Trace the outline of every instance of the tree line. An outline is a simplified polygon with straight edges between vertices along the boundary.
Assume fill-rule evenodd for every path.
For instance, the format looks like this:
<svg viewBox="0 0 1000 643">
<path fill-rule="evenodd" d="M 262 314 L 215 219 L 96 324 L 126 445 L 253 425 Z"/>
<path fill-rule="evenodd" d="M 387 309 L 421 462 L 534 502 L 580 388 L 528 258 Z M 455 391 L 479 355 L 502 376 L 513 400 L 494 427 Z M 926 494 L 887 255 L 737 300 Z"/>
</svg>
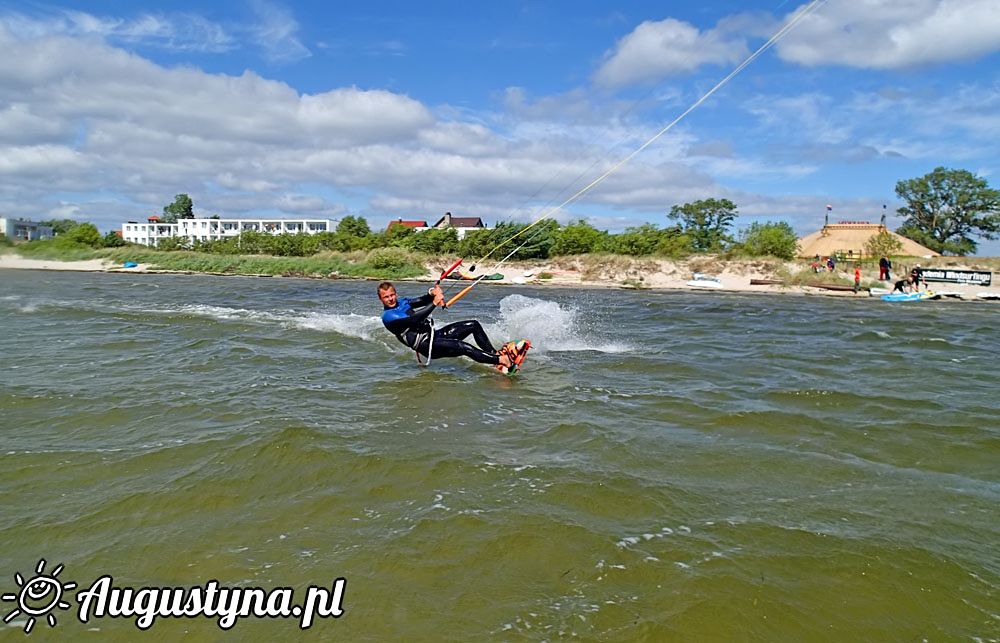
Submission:
<svg viewBox="0 0 1000 643">
<path fill-rule="evenodd" d="M 373 232 L 364 216 L 344 216 L 333 233 L 273 235 L 245 230 L 239 236 L 217 241 L 192 241 L 181 236 L 160 240 L 159 250 L 191 250 L 222 254 L 266 254 L 280 256 L 307 256 L 323 251 L 345 252 L 395 247 L 432 255 L 454 255 L 480 258 L 495 249 L 501 257 L 512 253 L 512 259 L 543 259 L 554 256 L 596 253 L 681 258 L 697 253 L 724 253 L 734 256 L 772 256 L 791 260 L 797 254 L 797 238 L 791 226 L 785 222 L 755 223 L 733 235 L 732 229 L 739 212 L 731 200 L 710 198 L 673 206 L 667 214 L 668 223 L 661 227 L 651 222 L 616 233 L 599 230 L 581 219 L 562 226 L 551 219 L 532 225 L 504 221 L 493 228 L 470 231 L 461 240 L 452 228 L 417 231 L 403 225 L 391 225 L 387 231 Z M 986 180 L 965 170 L 938 168 L 925 176 L 897 182 L 896 193 L 905 204 L 896 211 L 905 219 L 896 232 L 942 254 L 964 255 L 976 252 L 975 236 L 993 240 L 1000 231 L 1000 191 L 990 188 Z M 68 220 L 47 221 L 66 242 L 93 247 L 112 247 L 126 244 L 113 231 L 102 237 L 95 226 Z M 901 249 L 900 242 L 885 232 L 870 239 L 864 251 L 873 256 L 892 256 Z M 173 202 L 163 208 L 163 222 L 193 217 L 193 202 L 187 194 L 178 194 Z"/>
<path fill-rule="evenodd" d="M 652 224 L 629 228 L 617 234 L 599 230 L 581 219 L 563 226 L 553 220 L 545 220 L 533 225 L 504 221 L 494 227 L 469 231 L 461 240 L 454 228 L 436 228 L 420 231 L 401 225 L 392 225 L 385 231 L 372 231 L 365 217 L 349 215 L 342 218 L 335 231 L 312 234 L 270 234 L 254 231 L 243 231 L 237 236 L 221 240 L 195 241 L 182 237 L 162 239 L 157 247 L 162 250 L 187 250 L 223 254 L 264 254 L 280 256 L 307 256 L 323 251 L 367 251 L 382 248 L 399 248 L 430 255 L 449 255 L 480 257 L 490 253 L 499 258 L 510 254 L 514 260 L 543 259 L 555 256 L 597 253 L 678 258 L 704 252 L 723 252 L 756 256 L 769 255 L 791 259 L 795 256 L 797 240 L 791 226 L 786 223 L 755 223 L 735 237 L 729 234 L 732 221 L 737 217 L 735 204 L 727 200 L 709 199 L 675 207 L 670 216 L 677 220 L 676 224 L 662 227 Z"/>
</svg>

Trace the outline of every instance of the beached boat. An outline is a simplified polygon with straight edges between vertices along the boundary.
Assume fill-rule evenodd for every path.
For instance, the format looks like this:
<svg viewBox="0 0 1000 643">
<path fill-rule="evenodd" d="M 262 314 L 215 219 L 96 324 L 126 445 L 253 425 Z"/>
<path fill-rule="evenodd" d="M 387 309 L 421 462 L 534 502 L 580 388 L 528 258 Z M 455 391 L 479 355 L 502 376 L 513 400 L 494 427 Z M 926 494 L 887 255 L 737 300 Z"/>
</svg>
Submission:
<svg viewBox="0 0 1000 643">
<path fill-rule="evenodd" d="M 696 288 L 713 289 L 719 289 L 723 287 L 718 276 L 712 276 L 701 273 L 693 273 L 693 279 L 686 282 L 687 286 Z"/>
<path fill-rule="evenodd" d="M 473 281 L 478 279 L 489 280 L 502 280 L 505 276 L 500 273 L 489 274 L 484 276 L 480 275 L 473 275 L 465 273 L 460 273 L 456 271 L 450 274 L 446 277 L 447 279 Z"/>
</svg>

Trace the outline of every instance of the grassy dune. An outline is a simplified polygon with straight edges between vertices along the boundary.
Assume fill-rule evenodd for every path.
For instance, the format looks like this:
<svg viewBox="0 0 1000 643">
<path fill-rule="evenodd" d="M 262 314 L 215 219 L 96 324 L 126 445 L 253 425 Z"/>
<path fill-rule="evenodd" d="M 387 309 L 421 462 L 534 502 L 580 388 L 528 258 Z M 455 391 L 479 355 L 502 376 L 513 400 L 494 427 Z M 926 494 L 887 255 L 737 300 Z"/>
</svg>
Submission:
<svg viewBox="0 0 1000 643">
<path fill-rule="evenodd" d="M 244 275 L 260 275 L 310 277 L 382 278 L 395 279 L 414 277 L 425 274 L 423 258 L 397 248 L 378 249 L 367 252 L 340 253 L 326 252 L 306 257 L 286 257 L 255 255 L 224 255 L 184 251 L 167 252 L 136 246 L 118 248 L 94 249 L 47 242 L 34 242 L 15 246 L 15 251 L 25 258 L 70 261 L 97 259 L 107 259 L 119 264 L 129 261 L 148 265 L 150 270 L 181 271 Z"/>
</svg>

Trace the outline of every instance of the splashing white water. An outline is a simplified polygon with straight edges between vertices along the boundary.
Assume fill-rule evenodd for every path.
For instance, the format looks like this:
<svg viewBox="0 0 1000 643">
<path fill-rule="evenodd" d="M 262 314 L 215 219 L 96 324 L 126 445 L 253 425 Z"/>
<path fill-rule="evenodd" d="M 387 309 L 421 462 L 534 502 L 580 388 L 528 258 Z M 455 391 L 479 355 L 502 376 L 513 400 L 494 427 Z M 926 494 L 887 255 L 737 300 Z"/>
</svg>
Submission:
<svg viewBox="0 0 1000 643">
<path fill-rule="evenodd" d="M 378 331 L 382 330 L 382 324 L 380 318 L 376 316 L 366 316 L 353 313 L 345 314 L 317 312 L 313 312 L 290 317 L 290 321 L 297 327 L 311 330 L 324 331 L 332 331 L 342 335 L 368 340 L 376 339 Z"/>
<path fill-rule="evenodd" d="M 491 337 L 498 341 L 502 338 L 516 339 L 527 338 L 531 340 L 533 349 L 539 352 L 580 351 L 596 351 L 608 353 L 619 353 L 633 351 L 632 347 L 624 343 L 611 341 L 596 333 L 583 330 L 580 326 L 579 311 L 561 306 L 555 302 L 515 294 L 503 298 L 500 303 L 500 319 L 487 329 Z"/>
<path fill-rule="evenodd" d="M 178 312 L 221 320 L 235 320 L 280 325 L 287 328 L 297 328 L 324 332 L 331 331 L 345 336 L 368 340 L 377 339 L 375 333 L 383 326 L 378 316 L 367 316 L 350 313 L 344 314 L 340 313 L 316 311 L 308 312 L 290 310 L 284 311 L 268 311 L 201 304 L 189 304 L 179 308 L 147 310 L 147 312 L 174 314 Z"/>
</svg>

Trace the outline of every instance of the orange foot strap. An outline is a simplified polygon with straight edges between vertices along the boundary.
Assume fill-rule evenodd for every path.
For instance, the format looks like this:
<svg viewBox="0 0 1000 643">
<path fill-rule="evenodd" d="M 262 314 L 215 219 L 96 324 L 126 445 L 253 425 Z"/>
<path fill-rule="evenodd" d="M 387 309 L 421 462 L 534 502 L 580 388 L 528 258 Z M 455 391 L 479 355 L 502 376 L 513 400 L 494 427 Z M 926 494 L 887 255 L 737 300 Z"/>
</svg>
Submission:
<svg viewBox="0 0 1000 643">
<path fill-rule="evenodd" d="M 511 360 L 511 367 L 505 367 L 497 364 L 496 369 L 505 374 L 511 374 L 517 371 L 525 359 L 527 352 L 531 345 L 529 340 L 522 340 L 518 342 L 507 342 L 499 349 L 499 353 L 506 356 Z"/>
</svg>

